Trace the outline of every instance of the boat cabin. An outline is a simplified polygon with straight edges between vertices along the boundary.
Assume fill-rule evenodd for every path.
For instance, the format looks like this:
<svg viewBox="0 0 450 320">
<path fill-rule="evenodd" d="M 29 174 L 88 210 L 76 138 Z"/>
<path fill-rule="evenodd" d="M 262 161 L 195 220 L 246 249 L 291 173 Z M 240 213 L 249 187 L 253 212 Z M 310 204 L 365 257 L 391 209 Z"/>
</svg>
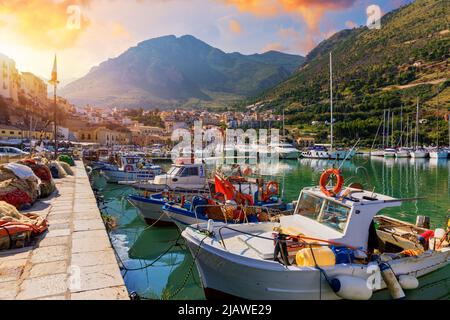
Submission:
<svg viewBox="0 0 450 320">
<path fill-rule="evenodd" d="M 166 185 L 170 187 L 182 186 L 185 187 L 191 186 L 193 188 L 197 188 L 204 187 L 207 183 L 204 165 L 195 163 L 179 163 L 173 165 L 166 174 L 156 176 L 154 180 L 154 184 Z"/>
<path fill-rule="evenodd" d="M 280 218 L 281 228 L 289 234 L 303 234 L 309 237 L 318 238 L 351 247 L 367 249 L 369 234 L 369 230 L 372 226 L 372 222 L 376 214 L 384 208 L 400 206 L 401 200 L 384 195 L 363 190 L 350 188 L 345 189 L 336 197 L 331 197 L 324 194 L 319 187 L 304 188 L 300 194 L 293 216 L 284 216 Z"/>
<path fill-rule="evenodd" d="M 119 158 L 119 169 L 122 170 L 129 172 L 134 171 L 147 170 L 152 169 L 153 165 L 149 162 L 146 161 L 146 159 L 140 156 L 134 155 L 120 155 Z"/>
</svg>

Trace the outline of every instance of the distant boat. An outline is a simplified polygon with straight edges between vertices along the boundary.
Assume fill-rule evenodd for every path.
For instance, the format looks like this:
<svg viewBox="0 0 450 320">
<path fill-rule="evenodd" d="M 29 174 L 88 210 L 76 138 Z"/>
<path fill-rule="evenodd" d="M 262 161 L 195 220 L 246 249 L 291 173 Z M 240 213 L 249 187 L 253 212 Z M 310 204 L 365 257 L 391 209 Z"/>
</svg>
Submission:
<svg viewBox="0 0 450 320">
<path fill-rule="evenodd" d="M 136 181 L 139 181 L 153 179 L 156 175 L 160 174 L 162 170 L 160 166 L 154 165 L 144 158 L 140 156 L 132 155 L 120 155 L 118 165 L 106 165 L 100 168 L 101 171 L 105 177 L 108 182 L 113 183 Z"/>
<path fill-rule="evenodd" d="M 417 96 L 416 116 L 416 125 L 415 130 L 414 145 L 414 149 L 411 153 L 411 157 L 414 158 L 425 158 L 429 156 L 429 152 L 423 148 L 422 148 L 418 146 L 419 142 L 419 99 Z"/>
<path fill-rule="evenodd" d="M 333 72 L 332 65 L 333 67 L 332 58 L 332 53 L 330 52 L 330 109 L 330 144 L 328 148 L 323 145 L 317 145 L 301 153 L 302 158 L 322 159 L 341 160 L 345 159 L 349 160 L 355 156 L 356 150 L 352 149 L 350 150 L 342 149 L 338 149 L 334 148 L 334 134 L 333 127 L 334 123 L 333 112 Z"/>
<path fill-rule="evenodd" d="M 384 150 L 384 157 L 387 158 L 392 158 L 396 157 L 397 150 L 394 148 L 388 148 Z"/>
<path fill-rule="evenodd" d="M 281 142 L 277 144 L 269 144 L 269 148 L 270 152 L 275 153 L 277 153 L 281 159 L 297 159 L 300 155 L 300 151 L 297 149 L 291 144 L 285 142 Z"/>
</svg>

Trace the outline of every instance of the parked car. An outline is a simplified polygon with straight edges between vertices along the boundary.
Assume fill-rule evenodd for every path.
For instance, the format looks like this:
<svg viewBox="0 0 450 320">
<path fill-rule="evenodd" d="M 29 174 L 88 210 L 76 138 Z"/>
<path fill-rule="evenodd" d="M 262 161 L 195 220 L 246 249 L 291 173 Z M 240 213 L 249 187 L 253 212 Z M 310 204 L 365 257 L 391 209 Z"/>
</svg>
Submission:
<svg viewBox="0 0 450 320">
<path fill-rule="evenodd" d="M 29 153 L 21 150 L 17 148 L 13 147 L 0 147 L 0 156 L 11 156 L 9 157 L 18 156 L 22 156 L 29 155 Z"/>
</svg>

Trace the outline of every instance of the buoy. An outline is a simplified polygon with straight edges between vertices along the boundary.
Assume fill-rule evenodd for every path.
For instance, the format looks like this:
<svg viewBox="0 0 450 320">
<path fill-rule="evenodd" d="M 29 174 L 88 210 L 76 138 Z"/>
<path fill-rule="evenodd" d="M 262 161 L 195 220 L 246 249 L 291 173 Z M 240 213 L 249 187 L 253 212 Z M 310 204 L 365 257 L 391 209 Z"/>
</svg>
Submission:
<svg viewBox="0 0 450 320">
<path fill-rule="evenodd" d="M 419 285 L 419 282 L 417 278 L 413 276 L 409 275 L 400 275 L 398 280 L 402 288 L 406 290 L 410 290 L 417 289 Z"/>
<path fill-rule="evenodd" d="M 381 263 L 379 266 L 382 277 L 390 293 L 392 298 L 395 300 L 399 299 L 403 299 L 405 298 L 405 294 L 396 276 L 389 265 L 386 263 Z"/>
<path fill-rule="evenodd" d="M 331 286 L 334 292 L 340 297 L 344 299 L 351 300 L 369 300 L 372 296 L 373 292 L 368 286 L 365 279 L 360 278 L 346 275 L 342 275 L 335 278 L 331 280 Z"/>
</svg>

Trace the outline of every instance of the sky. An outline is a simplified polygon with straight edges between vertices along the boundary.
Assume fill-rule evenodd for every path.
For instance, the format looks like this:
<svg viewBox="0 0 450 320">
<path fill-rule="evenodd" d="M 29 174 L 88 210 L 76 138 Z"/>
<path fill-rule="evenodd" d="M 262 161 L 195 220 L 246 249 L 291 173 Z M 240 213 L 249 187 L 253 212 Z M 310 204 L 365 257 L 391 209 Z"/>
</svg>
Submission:
<svg viewBox="0 0 450 320">
<path fill-rule="evenodd" d="M 115 57 L 140 42 L 152 38 L 172 34 L 179 36 L 190 34 L 226 52 L 240 52 L 244 54 L 262 53 L 269 50 L 276 50 L 288 53 L 305 55 L 320 42 L 340 30 L 366 25 L 368 17 L 367 6 L 378 5 L 383 14 L 411 1 L 412 0 L 0 0 L 0 52 L 15 60 L 19 70 L 32 72 L 39 76 L 49 78 L 52 67 L 54 54 L 58 55 L 58 71 L 60 79 L 67 80 L 82 77 L 93 67 L 106 60 Z"/>
</svg>

